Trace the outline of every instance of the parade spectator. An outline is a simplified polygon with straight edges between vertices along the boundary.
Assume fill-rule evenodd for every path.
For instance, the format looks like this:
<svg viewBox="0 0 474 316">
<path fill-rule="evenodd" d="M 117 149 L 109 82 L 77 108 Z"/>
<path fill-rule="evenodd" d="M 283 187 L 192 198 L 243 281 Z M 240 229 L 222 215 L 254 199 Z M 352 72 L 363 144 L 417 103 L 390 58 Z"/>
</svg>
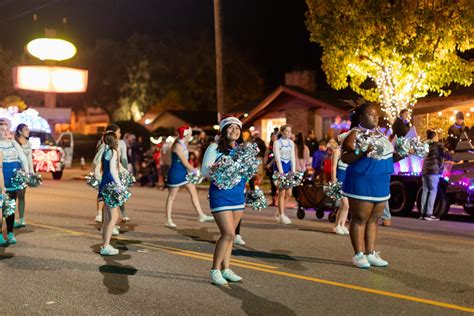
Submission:
<svg viewBox="0 0 474 316">
<path fill-rule="evenodd" d="M 408 109 L 404 109 L 399 112 L 399 115 L 395 120 L 392 126 L 392 131 L 393 131 L 392 135 L 397 137 L 398 138 L 403 137 L 407 136 L 406 135 L 409 131 L 411 127 L 411 125 L 409 121 L 409 113 Z"/>
<path fill-rule="evenodd" d="M 324 156 L 322 164 L 322 170 L 324 177 L 323 176 L 324 182 L 328 182 L 331 181 L 332 173 L 332 160 L 333 148 L 331 147 L 327 147 L 325 156 Z"/>
<path fill-rule="evenodd" d="M 295 142 L 296 166 L 296 170 L 300 172 L 306 172 L 306 171 L 310 164 L 310 152 L 308 147 L 305 143 L 301 132 L 297 134 Z"/>
<path fill-rule="evenodd" d="M 444 150 L 443 146 L 439 141 L 437 133 L 431 130 L 427 130 L 427 137 L 429 145 L 429 152 L 423 162 L 422 175 L 423 189 L 421 203 L 421 215 L 420 219 L 424 220 L 433 221 L 439 220 L 433 213 L 434 204 L 436 199 L 437 191 L 440 177 L 443 171 L 444 157 Z"/>
<path fill-rule="evenodd" d="M 319 144 L 319 150 L 318 150 L 313 153 L 312 160 L 312 167 L 314 171 L 314 179 L 318 178 L 318 177 L 322 178 L 322 163 L 326 154 L 326 143 L 322 140 Z"/>
<path fill-rule="evenodd" d="M 460 111 L 456 113 L 456 119 L 455 123 L 451 126 L 450 126 L 448 130 L 447 145 L 447 149 L 453 154 L 460 139 L 460 138 L 463 133 L 467 133 L 469 131 L 469 127 L 466 126 L 464 122 L 464 114 Z"/>
<path fill-rule="evenodd" d="M 338 143 L 336 139 L 337 135 L 336 130 L 333 128 L 329 128 L 326 137 L 326 147 L 334 149 L 335 148 L 338 146 Z"/>
<path fill-rule="evenodd" d="M 310 157 L 312 157 L 314 153 L 318 148 L 319 146 L 317 139 L 316 141 L 316 136 L 314 130 L 311 130 L 306 138 L 305 143 L 307 147 L 308 145 L 309 153 Z"/>
<path fill-rule="evenodd" d="M 274 158 L 273 147 L 274 143 L 278 138 L 278 133 L 274 132 L 271 135 L 271 139 L 268 147 L 265 153 L 264 158 L 263 165 L 265 166 L 266 174 L 270 179 L 271 189 L 271 193 L 272 201 L 270 205 L 271 206 L 276 206 L 277 204 L 277 198 L 276 200 L 277 192 L 277 188 L 272 178 L 274 170 L 274 165 L 275 163 Z"/>
<path fill-rule="evenodd" d="M 165 137 L 162 143 L 160 158 L 160 171 L 163 178 L 163 186 L 162 188 L 163 190 L 167 188 L 167 177 L 171 162 L 171 143 L 166 141 Z"/>
<path fill-rule="evenodd" d="M 189 158 L 188 161 L 191 165 L 192 166 L 195 168 L 199 167 L 198 166 L 198 159 L 195 153 L 194 152 L 190 152 L 189 154 Z"/>
</svg>

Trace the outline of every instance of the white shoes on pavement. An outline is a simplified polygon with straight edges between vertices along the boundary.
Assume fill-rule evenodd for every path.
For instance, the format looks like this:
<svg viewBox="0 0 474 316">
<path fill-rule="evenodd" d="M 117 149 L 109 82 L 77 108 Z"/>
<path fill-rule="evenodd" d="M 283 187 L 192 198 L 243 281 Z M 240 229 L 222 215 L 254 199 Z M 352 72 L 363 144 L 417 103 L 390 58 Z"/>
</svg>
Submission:
<svg viewBox="0 0 474 316">
<path fill-rule="evenodd" d="M 373 252 L 367 255 L 367 260 L 371 266 L 382 267 L 386 267 L 388 266 L 388 262 L 380 257 L 379 252 L 373 251 Z"/>
<path fill-rule="evenodd" d="M 112 231 L 112 236 L 116 236 L 120 234 L 120 230 L 119 232 L 120 226 L 116 225 L 116 227 L 115 225 Z"/>
<path fill-rule="evenodd" d="M 349 229 L 348 231 L 347 227 L 338 225 L 334 227 L 333 226 L 333 231 L 335 234 L 342 235 L 348 235 L 349 233 Z"/>
<path fill-rule="evenodd" d="M 287 225 L 292 224 L 292 222 L 289 218 L 289 217 L 285 215 L 282 215 L 278 217 L 279 223 L 282 224 Z"/>
<path fill-rule="evenodd" d="M 101 247 L 100 254 L 104 256 L 111 256 L 119 254 L 119 250 L 115 248 L 110 245 L 109 245 L 105 247 Z"/>
<path fill-rule="evenodd" d="M 235 245 L 239 245 L 242 246 L 246 244 L 246 243 L 241 236 L 242 235 L 237 234 L 234 239 L 234 243 Z"/>
<path fill-rule="evenodd" d="M 369 263 L 367 258 L 362 252 L 358 252 L 352 259 L 353 265 L 357 267 L 362 269 L 366 269 L 370 268 L 370 263 Z"/>
<path fill-rule="evenodd" d="M 100 212 L 98 212 L 95 218 L 95 222 L 99 222 L 98 223 L 102 222 L 102 213 Z"/>
<path fill-rule="evenodd" d="M 165 224 L 165 227 L 171 228 L 175 228 L 177 227 L 175 223 L 174 225 L 174 222 L 170 219 L 171 220 L 167 220 Z"/>
<path fill-rule="evenodd" d="M 206 222 L 214 221 L 214 217 L 212 216 L 207 215 L 203 214 L 205 215 L 199 216 L 198 221 L 199 222 L 201 223 Z"/>
</svg>

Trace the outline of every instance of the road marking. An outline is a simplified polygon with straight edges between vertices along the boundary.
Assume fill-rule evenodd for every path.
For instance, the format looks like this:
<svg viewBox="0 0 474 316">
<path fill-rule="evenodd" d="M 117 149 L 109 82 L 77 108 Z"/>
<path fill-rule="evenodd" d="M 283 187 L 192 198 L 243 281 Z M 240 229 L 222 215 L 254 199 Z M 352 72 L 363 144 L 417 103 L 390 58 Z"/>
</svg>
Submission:
<svg viewBox="0 0 474 316">
<path fill-rule="evenodd" d="M 281 271 L 275 270 L 276 267 L 268 268 L 264 267 L 265 265 L 258 264 L 240 260 L 234 260 L 232 265 L 244 268 L 267 273 L 282 276 L 308 281 L 316 283 L 329 285 L 368 293 L 410 301 L 450 309 L 474 313 L 474 308 L 457 305 L 443 302 L 406 295 L 349 284 L 312 277 Z M 207 261 L 212 261 L 212 255 L 198 252 L 189 251 L 182 249 L 151 244 L 137 240 L 120 237 L 115 238 L 116 240 L 131 241 L 135 246 L 153 250 L 158 250 L 169 253 Z M 100 239 L 100 236 L 96 235 L 53 226 L 33 223 L 29 222 L 29 225 L 36 226 L 52 230 L 66 232 L 73 235 L 78 235 L 87 236 L 96 239 Z"/>
</svg>

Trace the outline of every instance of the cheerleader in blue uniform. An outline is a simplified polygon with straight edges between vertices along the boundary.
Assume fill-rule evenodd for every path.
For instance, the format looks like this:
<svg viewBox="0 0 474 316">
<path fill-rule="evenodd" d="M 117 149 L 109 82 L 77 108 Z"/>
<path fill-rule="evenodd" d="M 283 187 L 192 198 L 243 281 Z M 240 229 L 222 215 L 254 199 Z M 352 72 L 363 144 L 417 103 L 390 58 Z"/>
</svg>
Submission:
<svg viewBox="0 0 474 316">
<path fill-rule="evenodd" d="M 296 164 L 294 144 L 291 138 L 292 131 L 290 125 L 282 125 L 280 128 L 281 137 L 274 143 L 274 147 L 275 171 L 281 174 L 286 174 L 291 171 L 295 173 Z M 292 190 L 291 189 L 279 189 L 278 198 L 278 213 L 275 217 L 279 223 L 287 225 L 292 223 L 288 216 L 285 213 L 285 201 L 290 198 Z"/>
<path fill-rule="evenodd" d="M 168 173 L 167 184 L 169 191 L 166 203 L 166 221 L 165 226 L 171 228 L 176 228 L 176 224 L 172 220 L 172 213 L 173 203 L 180 187 L 184 186 L 190 194 L 192 203 L 198 215 L 198 221 L 203 222 L 212 221 L 213 217 L 204 214 L 201 208 L 197 192 L 194 184 L 188 182 L 186 176 L 188 172 L 196 172 L 195 168 L 189 163 L 189 153 L 187 147 L 187 145 L 191 138 L 192 134 L 191 128 L 187 126 L 184 126 L 177 129 L 178 133 L 178 137 L 172 146 L 171 163 Z"/>
<path fill-rule="evenodd" d="M 390 197 L 390 175 L 394 172 L 393 163 L 403 158 L 395 152 L 391 143 L 384 134 L 379 131 L 378 126 L 379 115 L 376 106 L 365 102 L 351 113 L 351 132 L 345 139 L 343 145 L 342 161 L 348 164 L 343 185 L 343 195 L 349 199 L 349 207 L 351 214 L 350 235 L 355 254 L 352 261 L 357 268 L 368 268 L 372 266 L 384 267 L 388 266 L 388 262 L 380 257 L 379 253 L 374 250 L 377 236 L 377 223 L 382 215 L 385 203 Z M 383 144 L 383 152 L 379 160 L 367 156 L 371 152 L 371 148 L 365 152 L 358 151 L 355 144 L 357 133 L 364 133 L 377 140 Z"/>
<path fill-rule="evenodd" d="M 28 173 L 30 172 L 27 159 L 22 149 L 17 142 L 10 139 L 10 127 L 9 122 L 4 119 L 0 119 L 0 166 L 2 169 L 0 176 L 1 192 L 2 196 L 6 193 L 12 200 L 16 200 L 18 189 L 12 186 L 11 180 L 14 175 L 14 170 L 24 169 Z M 2 234 L 0 234 L 0 246 L 5 246 L 8 244 L 16 244 L 16 240 L 14 233 L 15 214 L 6 217 L 7 231 L 7 241 L 5 241 Z M 3 221 L 0 221 L 0 230 Z"/>
<path fill-rule="evenodd" d="M 230 189 L 220 189 L 212 182 L 209 189 L 209 198 L 211 211 L 215 219 L 221 235 L 216 243 L 213 260 L 212 270 L 210 272 L 212 283 L 216 285 L 225 285 L 229 282 L 238 282 L 243 279 L 234 273 L 229 267 L 233 243 L 235 236 L 235 230 L 242 217 L 245 206 L 245 196 L 244 194 L 246 179 L 242 178 L 238 184 Z M 220 121 L 220 135 L 217 142 L 210 145 L 206 151 L 203 159 L 202 170 L 202 175 L 208 177 L 210 169 L 216 161 L 226 156 L 232 156 L 234 153 L 234 148 L 243 141 L 242 136 L 242 123 L 236 117 L 228 117 Z"/>
<path fill-rule="evenodd" d="M 332 165 L 332 182 L 337 182 L 344 183 L 347 165 L 341 159 L 341 149 L 340 145 L 349 133 L 349 132 L 340 134 L 337 138 L 339 146 L 333 148 Z M 335 225 L 333 228 L 334 232 L 339 235 L 344 235 L 349 234 L 349 231 L 345 225 L 348 217 L 349 207 L 349 202 L 347 197 L 343 196 L 338 202 L 339 206 L 336 217 Z"/>
</svg>

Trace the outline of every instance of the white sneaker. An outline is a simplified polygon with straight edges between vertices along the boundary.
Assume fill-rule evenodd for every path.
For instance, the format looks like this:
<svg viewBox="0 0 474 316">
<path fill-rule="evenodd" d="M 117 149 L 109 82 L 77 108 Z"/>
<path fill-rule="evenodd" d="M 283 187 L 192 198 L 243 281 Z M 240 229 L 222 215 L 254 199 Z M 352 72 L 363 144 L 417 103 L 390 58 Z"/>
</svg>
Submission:
<svg viewBox="0 0 474 316">
<path fill-rule="evenodd" d="M 345 231 L 344 230 L 341 226 L 337 225 L 338 226 L 333 227 L 333 230 L 335 234 L 341 235 L 345 235 Z"/>
<path fill-rule="evenodd" d="M 289 216 L 283 215 L 281 216 L 280 217 L 280 223 L 286 225 L 292 224 L 292 221 L 287 217 Z"/>
<path fill-rule="evenodd" d="M 341 227 L 344 232 L 344 234 L 349 235 L 350 234 L 349 229 L 345 226 L 341 226 Z"/>
<path fill-rule="evenodd" d="M 224 278 L 222 275 L 221 271 L 217 269 L 213 270 L 210 271 L 211 280 L 212 284 L 218 285 L 220 286 L 227 285 L 228 283 Z"/>
<path fill-rule="evenodd" d="M 127 216 L 123 217 L 122 220 L 123 222 L 127 222 L 130 221 L 130 218 Z"/>
<path fill-rule="evenodd" d="M 234 239 L 234 244 L 236 245 L 240 245 L 242 246 L 246 244 L 246 242 L 242 239 L 241 235 L 239 235 L 237 234 Z"/>
<path fill-rule="evenodd" d="M 119 254 L 119 250 L 115 248 L 110 245 L 109 245 L 104 248 L 105 247 L 101 247 L 100 254 L 104 256 L 111 256 Z"/>
<path fill-rule="evenodd" d="M 361 252 L 358 252 L 352 259 L 353 265 L 359 268 L 364 269 L 368 269 L 370 266 L 370 264 L 366 256 Z"/>
<path fill-rule="evenodd" d="M 367 259 L 370 265 L 380 267 L 386 267 L 388 266 L 388 262 L 380 257 L 379 252 L 377 252 L 373 251 L 373 252 L 367 255 Z"/>
<path fill-rule="evenodd" d="M 207 215 L 203 215 L 199 217 L 198 222 L 203 223 L 203 222 L 207 222 L 214 221 L 214 217 L 212 216 Z"/>
<path fill-rule="evenodd" d="M 172 220 L 168 220 L 167 222 L 166 220 L 165 227 L 171 228 L 175 228 L 177 227 Z"/>
<path fill-rule="evenodd" d="M 233 282 L 240 282 L 242 279 L 242 277 L 241 277 L 236 274 L 230 269 L 225 269 L 221 271 L 222 277 L 228 281 Z"/>
<path fill-rule="evenodd" d="M 116 225 L 116 227 L 115 225 L 112 231 L 112 236 L 116 236 L 120 234 L 119 227 L 120 229 L 120 227 Z"/>
<path fill-rule="evenodd" d="M 95 222 L 102 222 L 102 214 L 100 211 L 96 216 L 95 218 Z"/>
</svg>

